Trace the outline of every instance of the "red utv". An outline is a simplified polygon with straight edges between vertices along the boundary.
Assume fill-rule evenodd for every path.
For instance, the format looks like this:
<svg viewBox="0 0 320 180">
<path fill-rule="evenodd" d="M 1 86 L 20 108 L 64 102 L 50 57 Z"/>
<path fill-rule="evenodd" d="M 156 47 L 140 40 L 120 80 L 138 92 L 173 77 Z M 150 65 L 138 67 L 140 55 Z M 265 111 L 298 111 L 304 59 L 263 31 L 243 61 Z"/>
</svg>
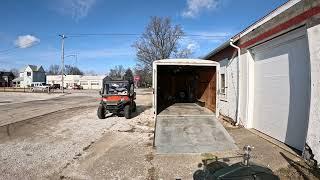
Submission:
<svg viewBox="0 0 320 180">
<path fill-rule="evenodd" d="M 109 81 L 104 81 L 103 84 L 102 91 L 100 91 L 100 95 L 102 96 L 99 107 L 98 108 L 97 114 L 100 119 L 105 119 L 107 114 L 111 114 L 110 113 L 118 115 L 124 115 L 126 119 L 130 119 L 133 111 L 134 113 L 136 110 L 136 104 L 134 100 L 136 99 L 136 94 L 134 91 L 134 86 L 133 81 L 121 80 L 122 81 L 107 80 Z"/>
</svg>

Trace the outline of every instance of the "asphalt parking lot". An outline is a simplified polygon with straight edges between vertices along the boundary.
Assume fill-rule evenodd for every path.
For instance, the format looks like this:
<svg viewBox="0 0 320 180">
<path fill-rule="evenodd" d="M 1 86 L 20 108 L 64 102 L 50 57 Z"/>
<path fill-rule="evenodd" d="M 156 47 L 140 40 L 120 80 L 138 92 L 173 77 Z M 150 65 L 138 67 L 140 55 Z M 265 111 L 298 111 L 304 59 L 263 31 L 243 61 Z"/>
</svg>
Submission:
<svg viewBox="0 0 320 180">
<path fill-rule="evenodd" d="M 98 105 L 98 91 L 76 91 L 63 95 L 47 97 L 38 96 L 21 101 L 0 106 L 0 122 L 5 125 L 0 126 L 0 179 L 173 179 L 177 178 L 192 179 L 193 174 L 198 168 L 201 158 L 201 154 L 157 154 L 153 146 L 154 116 L 151 106 L 152 94 L 150 89 L 137 89 L 137 112 L 132 119 L 127 120 L 123 117 L 114 116 L 102 120 L 97 117 L 96 112 Z M 242 146 L 249 144 L 255 147 L 252 161 L 269 167 L 283 179 L 317 179 L 319 176 L 318 172 L 313 170 L 293 152 L 288 151 L 248 130 L 243 128 L 235 128 L 223 123 L 230 136 L 235 140 L 235 144 L 240 149 L 221 152 L 211 152 L 228 163 L 239 162 Z M 18 97 L 10 97 L 6 100 L 7 95 L 0 93 L 1 101 L 8 101 Z"/>
</svg>

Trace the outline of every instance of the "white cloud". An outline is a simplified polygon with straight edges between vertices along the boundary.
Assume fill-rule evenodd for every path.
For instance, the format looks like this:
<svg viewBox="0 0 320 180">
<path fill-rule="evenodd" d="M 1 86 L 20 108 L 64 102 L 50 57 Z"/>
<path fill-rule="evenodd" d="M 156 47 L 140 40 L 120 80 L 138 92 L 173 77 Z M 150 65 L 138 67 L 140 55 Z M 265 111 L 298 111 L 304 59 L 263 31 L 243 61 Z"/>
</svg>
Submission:
<svg viewBox="0 0 320 180">
<path fill-rule="evenodd" d="M 57 10 L 62 14 L 71 16 L 72 18 L 73 19 L 77 21 L 81 19 L 86 17 L 93 6 L 96 2 L 96 0 L 61 0 L 60 2 L 60 6 Z"/>
<path fill-rule="evenodd" d="M 201 11 L 206 10 L 211 10 L 217 8 L 218 2 L 218 0 L 187 0 L 187 8 L 182 12 L 182 16 L 185 17 L 189 18 L 193 18 L 199 15 Z"/>
<path fill-rule="evenodd" d="M 183 38 L 180 42 L 181 47 L 184 48 L 188 49 L 189 50 L 193 53 L 198 51 L 200 48 L 200 44 L 196 41 L 192 39 L 188 38 Z"/>
<path fill-rule="evenodd" d="M 24 35 L 22 36 L 18 36 L 18 38 L 14 41 L 16 42 L 14 42 L 17 47 L 22 48 L 27 48 L 32 46 L 40 42 L 40 38 L 39 40 L 37 37 L 30 35 Z"/>
<path fill-rule="evenodd" d="M 200 47 L 198 43 L 191 43 L 187 45 L 187 49 L 191 50 L 193 52 L 199 49 Z"/>
</svg>

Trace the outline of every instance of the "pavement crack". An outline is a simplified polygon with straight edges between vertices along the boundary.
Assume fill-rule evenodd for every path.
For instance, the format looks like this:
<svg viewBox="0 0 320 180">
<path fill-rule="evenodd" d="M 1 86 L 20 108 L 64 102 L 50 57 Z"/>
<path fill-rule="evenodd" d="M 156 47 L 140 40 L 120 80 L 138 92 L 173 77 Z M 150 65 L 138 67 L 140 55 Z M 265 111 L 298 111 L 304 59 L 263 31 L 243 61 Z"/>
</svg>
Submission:
<svg viewBox="0 0 320 180">
<path fill-rule="evenodd" d="M 94 142 L 95 141 L 91 141 L 91 143 L 83 148 L 83 151 L 87 151 L 92 145 Z"/>
<path fill-rule="evenodd" d="M 148 167 L 147 174 L 147 178 L 145 179 L 149 180 L 153 180 L 158 179 L 158 178 L 156 174 L 156 170 L 153 163 L 152 162 L 153 158 L 154 160 L 154 155 L 152 151 L 150 152 L 149 153 L 145 155 L 146 161 L 147 162 L 149 163 L 150 167 L 149 169 Z"/>
</svg>

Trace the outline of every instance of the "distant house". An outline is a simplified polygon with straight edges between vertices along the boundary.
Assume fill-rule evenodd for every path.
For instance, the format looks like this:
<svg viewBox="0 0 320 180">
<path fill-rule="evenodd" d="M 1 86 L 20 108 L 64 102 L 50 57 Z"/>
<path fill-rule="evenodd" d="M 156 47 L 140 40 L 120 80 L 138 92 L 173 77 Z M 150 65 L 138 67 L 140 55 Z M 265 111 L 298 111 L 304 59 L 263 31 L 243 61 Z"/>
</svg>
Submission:
<svg viewBox="0 0 320 180">
<path fill-rule="evenodd" d="M 19 77 L 13 80 L 13 84 L 17 87 L 30 87 L 32 83 L 38 82 L 45 83 L 46 81 L 46 77 L 45 72 L 42 66 L 28 65 L 26 67 L 20 70 L 20 72 Z"/>
<path fill-rule="evenodd" d="M 0 71 L 0 87 L 11 87 L 13 84 L 12 80 L 14 79 L 14 76 L 12 72 L 6 72 Z"/>
</svg>

